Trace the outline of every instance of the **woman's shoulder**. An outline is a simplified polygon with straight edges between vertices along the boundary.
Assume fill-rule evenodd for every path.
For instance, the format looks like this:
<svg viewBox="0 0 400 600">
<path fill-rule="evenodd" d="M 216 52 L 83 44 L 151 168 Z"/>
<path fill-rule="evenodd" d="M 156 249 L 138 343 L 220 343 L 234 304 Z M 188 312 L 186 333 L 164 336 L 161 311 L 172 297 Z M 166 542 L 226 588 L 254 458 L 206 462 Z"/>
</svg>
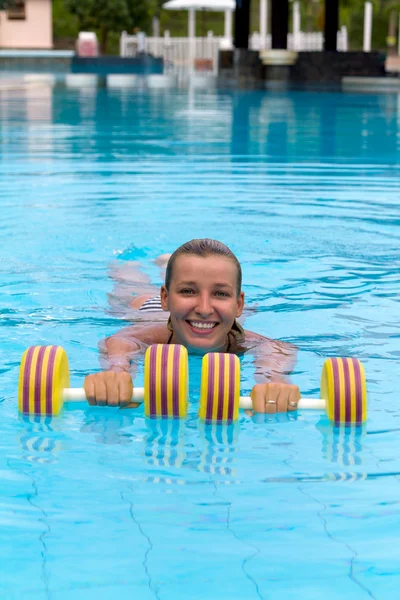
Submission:
<svg viewBox="0 0 400 600">
<path fill-rule="evenodd" d="M 261 348 L 262 346 L 263 352 L 268 349 L 272 353 L 278 352 L 284 354 L 292 354 L 297 352 L 297 347 L 290 343 L 279 340 L 273 339 L 254 332 L 248 330 L 244 330 L 244 344 L 247 350 Z"/>
<path fill-rule="evenodd" d="M 114 338 L 128 340 L 138 342 L 147 346 L 154 344 L 165 344 L 169 342 L 170 332 L 165 321 L 165 323 L 147 323 L 137 324 L 123 328 L 111 337 Z"/>
</svg>

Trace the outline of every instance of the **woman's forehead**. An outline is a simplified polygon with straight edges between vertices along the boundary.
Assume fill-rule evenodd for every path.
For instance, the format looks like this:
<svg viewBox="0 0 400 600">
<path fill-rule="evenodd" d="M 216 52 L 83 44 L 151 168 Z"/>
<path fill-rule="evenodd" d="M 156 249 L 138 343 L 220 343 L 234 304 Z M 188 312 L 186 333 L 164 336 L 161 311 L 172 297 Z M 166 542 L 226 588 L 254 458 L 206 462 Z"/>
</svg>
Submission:
<svg viewBox="0 0 400 600">
<path fill-rule="evenodd" d="M 237 269 L 235 264 L 230 258 L 222 256 L 212 255 L 205 257 L 200 257 L 192 255 L 182 255 L 176 258 L 173 273 L 173 279 L 179 279 L 184 278 L 188 275 L 193 277 L 201 275 L 205 275 L 212 279 L 214 276 L 230 280 L 232 277 L 235 282 L 236 278 L 236 273 Z"/>
</svg>

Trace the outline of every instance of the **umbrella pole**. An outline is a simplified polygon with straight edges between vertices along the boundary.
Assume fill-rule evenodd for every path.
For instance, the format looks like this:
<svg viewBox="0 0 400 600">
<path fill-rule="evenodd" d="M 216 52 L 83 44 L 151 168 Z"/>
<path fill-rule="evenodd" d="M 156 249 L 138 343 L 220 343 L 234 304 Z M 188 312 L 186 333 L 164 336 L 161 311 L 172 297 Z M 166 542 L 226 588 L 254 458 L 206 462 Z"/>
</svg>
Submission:
<svg viewBox="0 0 400 600">
<path fill-rule="evenodd" d="M 224 38 L 229 41 L 229 49 L 233 48 L 232 47 L 232 11 L 230 10 L 226 10 L 225 12 L 224 29 Z"/>
<path fill-rule="evenodd" d="M 202 57 L 204 60 L 205 56 L 205 47 L 204 49 L 205 41 L 205 23 L 205 11 L 203 7 L 202 12 Z"/>
<path fill-rule="evenodd" d="M 195 30 L 196 32 L 195 23 L 195 9 L 191 8 L 190 7 L 188 17 L 188 25 L 189 47 L 189 73 L 193 73 L 194 60 L 195 51 L 194 53 L 195 38 Z"/>
</svg>

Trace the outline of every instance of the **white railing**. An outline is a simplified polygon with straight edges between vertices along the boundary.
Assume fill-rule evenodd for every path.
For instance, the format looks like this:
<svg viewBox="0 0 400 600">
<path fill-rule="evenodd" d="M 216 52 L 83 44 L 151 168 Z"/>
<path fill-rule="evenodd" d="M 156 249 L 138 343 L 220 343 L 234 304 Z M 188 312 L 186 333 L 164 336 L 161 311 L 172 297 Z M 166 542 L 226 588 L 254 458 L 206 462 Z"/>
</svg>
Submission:
<svg viewBox="0 0 400 600">
<path fill-rule="evenodd" d="M 301 31 L 294 34 L 289 33 L 287 43 L 289 50 L 302 51 L 322 51 L 324 44 L 324 37 L 322 32 L 316 32 L 306 33 Z M 254 50 L 271 49 L 272 43 L 271 35 L 267 35 L 264 42 L 258 32 L 254 32 L 249 39 L 249 47 Z M 337 50 L 346 52 L 348 49 L 348 38 L 347 29 L 344 25 L 337 34 Z"/>
<path fill-rule="evenodd" d="M 194 65 L 196 61 L 202 61 L 197 67 L 216 72 L 218 61 L 218 54 L 219 50 L 223 44 L 225 38 L 214 36 L 210 31 L 206 37 L 195 38 L 191 39 L 187 37 L 171 37 L 167 31 L 163 37 L 146 37 L 144 41 L 144 46 L 143 51 L 157 57 L 163 57 L 166 67 L 188 67 L 191 63 Z M 123 57 L 130 57 L 135 56 L 139 53 L 138 46 L 138 42 L 136 36 L 130 36 L 123 31 L 120 40 L 120 55 Z"/>
<path fill-rule="evenodd" d="M 201 70 L 207 70 L 216 73 L 218 62 L 218 53 L 221 48 L 232 48 L 231 41 L 223 37 L 215 36 L 210 31 L 206 37 L 191 39 L 187 37 L 171 37 L 167 30 L 163 37 L 153 37 L 129 35 L 123 31 L 120 40 L 120 56 L 125 57 L 133 57 L 142 52 L 148 53 L 156 57 L 163 57 L 166 67 L 183 67 L 188 68 L 191 64 Z M 299 33 L 288 35 L 288 49 L 300 51 L 323 51 L 324 38 L 322 32 L 312 33 L 297 32 Z M 260 34 L 256 32 L 249 37 L 249 48 L 254 50 L 271 49 L 271 36 L 267 35 L 263 41 Z M 348 51 L 347 30 L 344 26 L 338 33 L 338 51 Z"/>
<path fill-rule="evenodd" d="M 288 34 L 287 44 L 288 50 L 305 51 L 321 51 L 323 47 L 324 38 L 322 33 L 318 32 L 306 33 L 300 32 L 297 34 Z M 249 39 L 249 48 L 253 50 L 271 50 L 272 42 L 271 34 L 266 36 L 264 41 L 258 32 L 254 32 Z"/>
</svg>

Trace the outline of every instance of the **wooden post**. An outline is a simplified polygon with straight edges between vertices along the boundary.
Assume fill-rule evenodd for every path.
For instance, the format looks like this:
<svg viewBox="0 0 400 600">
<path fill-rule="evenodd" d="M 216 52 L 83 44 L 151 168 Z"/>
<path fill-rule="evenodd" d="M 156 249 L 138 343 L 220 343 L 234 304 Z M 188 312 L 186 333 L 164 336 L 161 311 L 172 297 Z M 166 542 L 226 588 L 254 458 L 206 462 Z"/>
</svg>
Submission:
<svg viewBox="0 0 400 600">
<path fill-rule="evenodd" d="M 271 5 L 271 23 L 272 45 L 272 49 L 287 49 L 288 24 L 289 14 L 289 4 L 288 0 L 272 0 Z"/>
<path fill-rule="evenodd" d="M 235 24 L 234 33 L 234 42 L 235 48 L 248 49 L 250 28 L 250 8 L 251 0 L 236 0 Z"/>
<path fill-rule="evenodd" d="M 325 0 L 325 28 L 324 32 L 325 36 L 324 45 L 324 51 L 337 51 L 337 35 L 339 24 L 339 0 Z"/>
</svg>

